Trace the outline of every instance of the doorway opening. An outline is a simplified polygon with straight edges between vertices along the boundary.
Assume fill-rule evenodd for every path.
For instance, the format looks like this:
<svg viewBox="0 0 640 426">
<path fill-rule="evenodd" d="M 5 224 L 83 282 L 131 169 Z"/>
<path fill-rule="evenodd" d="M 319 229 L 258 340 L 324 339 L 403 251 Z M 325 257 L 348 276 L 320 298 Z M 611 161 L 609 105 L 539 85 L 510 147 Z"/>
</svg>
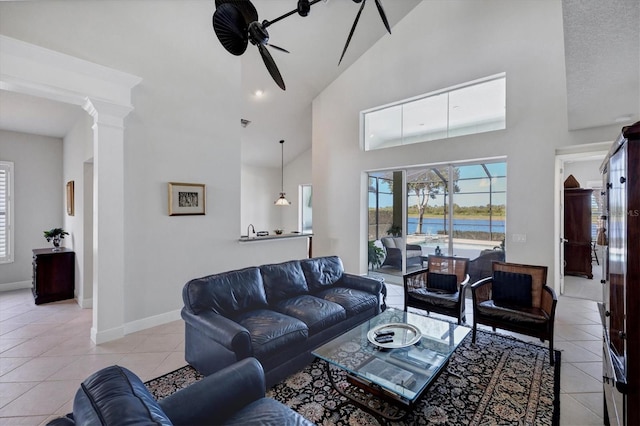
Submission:
<svg viewBox="0 0 640 426">
<path fill-rule="evenodd" d="M 557 223 L 556 229 L 557 253 L 556 275 L 555 280 L 559 285 L 559 293 L 565 296 L 596 301 L 602 301 L 602 292 L 603 266 L 606 259 L 606 247 L 597 244 L 597 232 L 602 205 L 601 200 L 602 180 L 599 168 L 611 143 L 607 142 L 600 144 L 592 144 L 586 152 L 584 147 L 572 147 L 585 152 L 566 153 L 560 153 L 556 156 L 558 189 L 556 201 Z M 590 265 L 589 271 L 576 271 L 574 267 L 576 253 L 568 251 L 576 235 L 572 225 L 577 219 L 565 217 L 575 214 L 570 199 L 565 197 L 566 193 L 572 194 L 573 189 L 565 189 L 565 182 L 571 175 L 577 184 L 578 190 L 587 193 L 587 199 L 582 202 L 581 214 L 589 223 L 589 232 L 586 238 L 590 239 L 587 251 L 577 255 L 586 259 L 577 260 Z"/>
</svg>

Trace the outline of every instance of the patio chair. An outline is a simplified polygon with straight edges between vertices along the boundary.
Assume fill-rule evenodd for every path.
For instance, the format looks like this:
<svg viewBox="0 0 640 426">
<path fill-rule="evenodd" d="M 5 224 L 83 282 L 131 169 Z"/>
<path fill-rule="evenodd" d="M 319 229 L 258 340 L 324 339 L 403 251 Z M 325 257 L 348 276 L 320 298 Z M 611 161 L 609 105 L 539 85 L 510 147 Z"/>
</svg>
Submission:
<svg viewBox="0 0 640 426">
<path fill-rule="evenodd" d="M 407 267 L 418 265 L 422 266 L 422 250 L 420 245 L 410 244 L 405 245 L 402 237 L 383 237 L 381 239 L 386 255 L 382 265 L 380 266 L 390 266 L 401 271 L 402 267 L 402 254 L 403 250 L 406 251 L 406 257 Z M 405 249 L 402 248 L 404 244 Z"/>
<path fill-rule="evenodd" d="M 403 275 L 405 299 L 404 310 L 411 307 L 427 311 L 427 313 L 433 312 L 457 318 L 458 324 L 466 322 L 465 307 L 465 295 L 469 279 L 468 270 L 469 258 L 430 255 L 428 259 L 428 268 Z"/>
<path fill-rule="evenodd" d="M 469 266 L 470 283 L 474 283 L 482 279 L 492 275 L 492 263 L 495 261 L 505 262 L 505 254 L 504 250 L 498 249 L 494 249 L 492 250 L 483 250 L 478 257 L 470 261 Z"/>
<path fill-rule="evenodd" d="M 553 289 L 546 285 L 547 271 L 547 266 L 528 265 L 500 262 L 492 262 L 492 276 L 481 280 L 471 285 L 473 304 L 473 323 L 472 342 L 476 342 L 476 330 L 478 324 L 484 324 L 492 327 L 494 332 L 498 328 L 511 331 L 538 338 L 542 341 L 549 340 L 550 365 L 554 365 L 553 343 L 554 321 L 557 298 Z"/>
</svg>

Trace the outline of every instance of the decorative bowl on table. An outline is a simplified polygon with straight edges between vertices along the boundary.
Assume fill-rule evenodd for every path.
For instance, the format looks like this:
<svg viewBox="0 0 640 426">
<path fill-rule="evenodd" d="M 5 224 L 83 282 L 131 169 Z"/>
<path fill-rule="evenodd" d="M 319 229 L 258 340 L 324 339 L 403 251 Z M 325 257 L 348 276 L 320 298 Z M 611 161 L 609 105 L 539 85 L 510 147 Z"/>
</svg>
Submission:
<svg viewBox="0 0 640 426">
<path fill-rule="evenodd" d="M 386 324 L 381 324 L 371 329 L 367 335 L 368 341 L 378 347 L 388 349 L 407 347 L 415 344 L 421 340 L 422 334 L 418 327 L 411 324 L 403 323 L 390 323 Z M 376 338 L 380 333 L 388 333 L 392 336 L 389 341 L 380 342 Z"/>
</svg>

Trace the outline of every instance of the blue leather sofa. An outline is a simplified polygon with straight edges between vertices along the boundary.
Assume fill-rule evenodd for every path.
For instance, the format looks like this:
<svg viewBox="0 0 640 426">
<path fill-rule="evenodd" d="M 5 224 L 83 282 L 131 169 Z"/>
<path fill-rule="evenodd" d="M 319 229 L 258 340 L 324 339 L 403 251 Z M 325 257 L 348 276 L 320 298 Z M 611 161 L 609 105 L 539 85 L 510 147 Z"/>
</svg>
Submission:
<svg viewBox="0 0 640 426">
<path fill-rule="evenodd" d="M 313 424 L 288 407 L 275 400 L 265 397 L 265 386 L 263 370 L 259 362 L 253 358 L 247 358 L 170 395 L 157 402 L 137 376 L 128 369 L 116 365 L 105 368 L 93 374 L 83 382 L 74 399 L 73 413 L 49 422 L 47 426 L 98 425 L 116 426 L 121 425 L 233 425 L 312 426 Z"/>
<path fill-rule="evenodd" d="M 188 363 L 205 376 L 247 357 L 256 357 L 264 368 L 267 386 L 270 387 L 302 368 L 313 360 L 311 350 L 379 313 L 383 282 L 371 278 L 345 273 L 340 257 L 330 256 L 272 264 L 221 273 L 191 280 L 184 287 L 182 317 L 185 322 L 185 357 Z"/>
</svg>

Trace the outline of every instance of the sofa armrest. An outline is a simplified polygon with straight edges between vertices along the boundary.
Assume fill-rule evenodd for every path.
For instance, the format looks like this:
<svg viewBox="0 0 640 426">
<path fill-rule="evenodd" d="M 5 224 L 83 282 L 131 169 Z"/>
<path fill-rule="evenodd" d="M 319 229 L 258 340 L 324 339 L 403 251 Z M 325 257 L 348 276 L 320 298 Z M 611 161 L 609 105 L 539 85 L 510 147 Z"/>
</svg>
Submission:
<svg viewBox="0 0 640 426">
<path fill-rule="evenodd" d="M 420 245 L 412 244 L 406 244 L 406 250 L 409 251 L 420 251 L 422 254 L 422 248 Z"/>
<path fill-rule="evenodd" d="M 471 285 L 472 294 L 473 300 L 473 304 L 476 305 L 480 303 L 491 299 L 491 294 L 493 279 L 491 276 L 486 278 L 482 279 Z"/>
<path fill-rule="evenodd" d="M 223 316 L 210 311 L 202 312 L 198 315 L 194 314 L 183 308 L 181 312 L 182 317 L 187 324 L 197 329 L 206 336 L 236 354 L 237 359 L 242 359 L 253 355 L 251 340 L 250 335 L 247 329 L 239 324 Z"/>
<path fill-rule="evenodd" d="M 209 425 L 222 422 L 248 404 L 265 396 L 265 380 L 262 365 L 254 358 L 246 358 L 217 372 L 159 401 L 159 405 L 174 425 Z"/>
<path fill-rule="evenodd" d="M 346 273 L 343 273 L 341 281 L 340 280 L 339 285 L 350 288 L 367 292 L 376 295 L 380 295 L 382 291 L 383 283 L 380 281 L 369 277 Z"/>
</svg>

